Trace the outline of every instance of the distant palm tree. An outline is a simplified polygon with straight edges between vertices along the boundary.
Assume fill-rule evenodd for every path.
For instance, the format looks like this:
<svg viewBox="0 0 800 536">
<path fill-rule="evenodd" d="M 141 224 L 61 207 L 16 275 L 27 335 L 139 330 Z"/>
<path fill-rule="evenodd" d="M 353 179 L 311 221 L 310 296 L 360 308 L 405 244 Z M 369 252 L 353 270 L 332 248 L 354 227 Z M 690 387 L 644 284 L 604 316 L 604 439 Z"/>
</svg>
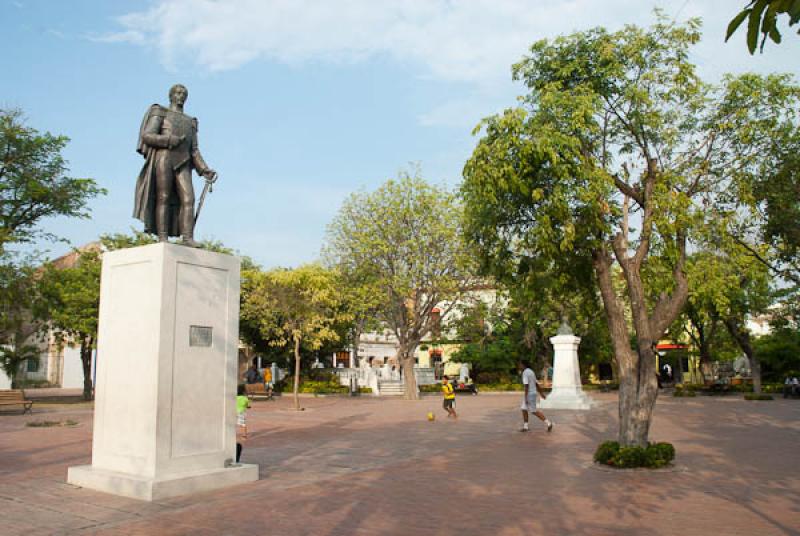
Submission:
<svg viewBox="0 0 800 536">
<path fill-rule="evenodd" d="M 18 382 L 17 377 L 23 365 L 28 361 L 35 361 L 38 365 L 40 358 L 40 352 L 39 348 L 33 345 L 23 345 L 25 344 L 14 347 L 10 346 L 4 346 L 0 347 L 0 365 L 5 373 L 11 380 L 11 388 L 14 389 L 18 388 Z"/>
</svg>

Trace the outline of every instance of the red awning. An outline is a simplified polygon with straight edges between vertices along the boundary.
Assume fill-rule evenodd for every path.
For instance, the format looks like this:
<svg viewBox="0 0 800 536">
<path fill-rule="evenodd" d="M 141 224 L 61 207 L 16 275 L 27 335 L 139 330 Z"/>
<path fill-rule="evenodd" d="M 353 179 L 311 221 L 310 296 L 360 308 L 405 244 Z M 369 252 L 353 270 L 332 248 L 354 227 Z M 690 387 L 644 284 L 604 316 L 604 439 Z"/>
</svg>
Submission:
<svg viewBox="0 0 800 536">
<path fill-rule="evenodd" d="M 688 345 L 666 343 L 664 344 L 657 344 L 656 347 L 657 350 L 665 350 L 684 349 L 688 349 Z"/>
</svg>

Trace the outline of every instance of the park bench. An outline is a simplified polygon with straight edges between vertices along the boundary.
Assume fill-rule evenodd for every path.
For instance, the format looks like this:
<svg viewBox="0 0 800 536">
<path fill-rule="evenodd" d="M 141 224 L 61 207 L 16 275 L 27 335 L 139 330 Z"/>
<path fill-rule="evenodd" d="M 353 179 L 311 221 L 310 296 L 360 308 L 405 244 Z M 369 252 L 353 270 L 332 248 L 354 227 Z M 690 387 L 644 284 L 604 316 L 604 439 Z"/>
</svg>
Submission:
<svg viewBox="0 0 800 536">
<path fill-rule="evenodd" d="M 247 396 L 251 399 L 259 398 L 263 398 L 267 400 L 274 400 L 274 394 L 271 389 L 268 391 L 263 383 L 256 383 L 254 384 L 245 384 L 245 389 Z"/>
<path fill-rule="evenodd" d="M 24 392 L 21 390 L 0 390 L 0 407 L 9 406 L 21 406 L 23 410 L 23 414 L 26 412 L 32 412 L 32 401 L 25 399 Z"/>
</svg>

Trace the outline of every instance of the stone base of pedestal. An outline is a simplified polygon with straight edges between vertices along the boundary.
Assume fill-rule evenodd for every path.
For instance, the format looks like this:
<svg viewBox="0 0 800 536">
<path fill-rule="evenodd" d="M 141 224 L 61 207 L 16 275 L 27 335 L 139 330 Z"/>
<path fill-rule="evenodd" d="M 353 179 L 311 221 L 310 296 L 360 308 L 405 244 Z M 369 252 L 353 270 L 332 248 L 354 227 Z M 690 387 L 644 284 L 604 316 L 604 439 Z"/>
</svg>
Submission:
<svg viewBox="0 0 800 536">
<path fill-rule="evenodd" d="M 578 389 L 570 388 L 554 388 L 552 392 L 546 398 L 538 403 L 538 407 L 544 409 L 557 409 L 588 410 L 598 404 L 579 388 Z"/>
<path fill-rule="evenodd" d="M 173 475 L 156 479 L 123 473 L 94 468 L 90 465 L 68 467 L 67 483 L 99 491 L 146 501 L 153 501 L 186 494 L 208 491 L 258 480 L 258 466 L 250 464 L 236 464 L 228 467 Z"/>
</svg>

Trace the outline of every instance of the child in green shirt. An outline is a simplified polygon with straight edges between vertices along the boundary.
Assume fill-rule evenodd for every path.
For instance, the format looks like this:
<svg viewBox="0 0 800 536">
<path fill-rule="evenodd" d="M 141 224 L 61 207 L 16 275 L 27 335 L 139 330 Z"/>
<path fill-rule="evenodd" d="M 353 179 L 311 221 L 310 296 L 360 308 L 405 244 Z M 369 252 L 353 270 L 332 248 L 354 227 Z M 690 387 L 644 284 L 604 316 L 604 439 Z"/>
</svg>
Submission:
<svg viewBox="0 0 800 536">
<path fill-rule="evenodd" d="M 236 402 L 237 416 L 237 425 L 242 434 L 242 438 L 247 439 L 246 411 L 250 406 L 250 402 L 245 392 L 245 385 L 238 385 Z"/>
</svg>

